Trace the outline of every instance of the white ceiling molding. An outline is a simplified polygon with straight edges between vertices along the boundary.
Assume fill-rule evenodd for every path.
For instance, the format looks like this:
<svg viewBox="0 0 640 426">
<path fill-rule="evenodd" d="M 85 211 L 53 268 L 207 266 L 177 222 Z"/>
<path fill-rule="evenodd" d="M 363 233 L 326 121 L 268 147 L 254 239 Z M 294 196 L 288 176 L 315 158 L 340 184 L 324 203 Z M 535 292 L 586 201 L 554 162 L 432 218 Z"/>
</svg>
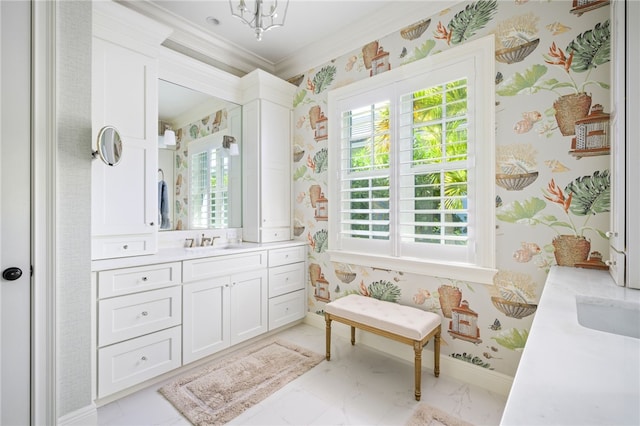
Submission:
<svg viewBox="0 0 640 426">
<path fill-rule="evenodd" d="M 274 74 L 274 64 L 236 45 L 229 41 L 213 35 L 197 28 L 188 21 L 147 1 L 132 1 L 126 2 L 118 0 L 113 0 L 123 5 L 158 22 L 173 28 L 173 32 L 167 40 L 171 42 L 166 44 L 176 50 L 172 43 L 185 47 L 184 53 L 194 51 L 215 61 L 226 65 L 245 74 L 259 68 Z M 195 58 L 201 60 L 204 58 Z"/>
<path fill-rule="evenodd" d="M 165 45 L 170 48 L 236 75 L 241 76 L 258 68 L 285 79 L 304 73 L 310 68 L 329 61 L 357 49 L 370 42 L 376 40 L 432 15 L 449 6 L 456 1 L 404 1 L 392 2 L 364 18 L 359 18 L 341 31 L 333 33 L 330 37 L 321 37 L 315 42 L 299 50 L 287 58 L 276 63 L 267 60 L 225 39 L 199 29 L 185 19 L 165 10 L 146 0 L 140 1 L 124 2 L 120 0 L 113 0 L 163 24 L 169 26 L 174 30 Z"/>
</svg>

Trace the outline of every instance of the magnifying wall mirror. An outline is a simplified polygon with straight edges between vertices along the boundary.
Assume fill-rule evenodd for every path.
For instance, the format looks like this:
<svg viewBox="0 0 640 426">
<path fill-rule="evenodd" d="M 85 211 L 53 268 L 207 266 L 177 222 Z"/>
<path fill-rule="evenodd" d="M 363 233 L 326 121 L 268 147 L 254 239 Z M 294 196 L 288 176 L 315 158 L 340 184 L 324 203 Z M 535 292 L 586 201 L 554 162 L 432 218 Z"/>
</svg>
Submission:
<svg viewBox="0 0 640 426">
<path fill-rule="evenodd" d="M 99 132 L 97 138 L 97 151 L 94 152 L 94 158 L 97 153 L 99 157 L 106 165 L 113 166 L 118 164 L 122 157 L 122 148 L 123 150 L 122 140 L 118 131 L 114 126 L 104 126 Z"/>
</svg>

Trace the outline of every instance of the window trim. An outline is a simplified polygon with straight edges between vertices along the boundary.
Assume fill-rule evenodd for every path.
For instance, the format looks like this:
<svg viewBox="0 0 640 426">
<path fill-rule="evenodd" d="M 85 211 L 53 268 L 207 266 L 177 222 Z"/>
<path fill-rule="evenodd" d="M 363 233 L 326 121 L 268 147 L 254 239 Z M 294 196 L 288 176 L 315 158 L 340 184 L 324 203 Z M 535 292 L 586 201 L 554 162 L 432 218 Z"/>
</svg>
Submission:
<svg viewBox="0 0 640 426">
<path fill-rule="evenodd" d="M 426 78 L 432 71 L 472 59 L 475 65 L 475 75 L 474 98 L 484 100 L 490 108 L 478 108 L 472 112 L 475 125 L 475 139 L 489 141 L 489 147 L 474 150 L 475 180 L 477 188 L 482 188 L 482 195 L 469 194 L 477 204 L 476 223 L 486 224 L 475 228 L 475 263 L 450 262 L 358 252 L 346 250 L 340 246 L 339 197 L 340 155 L 329 155 L 329 173 L 328 192 L 335 201 L 329 203 L 329 219 L 328 223 L 329 247 L 328 253 L 331 261 L 369 266 L 373 265 L 393 270 L 491 284 L 495 269 L 496 248 L 495 237 L 495 83 L 494 36 L 486 36 L 395 69 L 330 91 L 328 95 L 329 123 L 340 123 L 341 114 L 337 106 L 342 100 L 379 89 L 386 90 L 390 87 L 418 77 Z M 329 126 L 329 149 L 334 151 L 341 148 L 341 125 Z"/>
</svg>

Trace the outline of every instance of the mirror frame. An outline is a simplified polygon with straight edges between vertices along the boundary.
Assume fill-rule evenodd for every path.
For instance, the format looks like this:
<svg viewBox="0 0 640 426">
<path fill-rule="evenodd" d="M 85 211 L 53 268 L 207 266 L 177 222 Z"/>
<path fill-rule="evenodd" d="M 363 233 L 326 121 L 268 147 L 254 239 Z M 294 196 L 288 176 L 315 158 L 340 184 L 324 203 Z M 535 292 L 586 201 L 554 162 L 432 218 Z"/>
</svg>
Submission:
<svg viewBox="0 0 640 426">
<path fill-rule="evenodd" d="M 98 133 L 96 140 L 96 149 L 93 153 L 94 159 L 97 155 L 107 166 L 115 166 L 119 164 L 122 159 L 123 151 L 123 142 L 119 132 L 113 125 L 107 125 L 102 127 Z"/>
</svg>

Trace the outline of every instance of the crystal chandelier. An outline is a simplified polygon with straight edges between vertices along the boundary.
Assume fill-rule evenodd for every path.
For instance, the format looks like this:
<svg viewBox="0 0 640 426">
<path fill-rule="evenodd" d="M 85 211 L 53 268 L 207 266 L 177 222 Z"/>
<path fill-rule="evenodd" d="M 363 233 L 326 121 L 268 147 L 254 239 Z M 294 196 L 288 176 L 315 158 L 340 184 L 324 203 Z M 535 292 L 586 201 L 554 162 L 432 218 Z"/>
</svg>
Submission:
<svg viewBox="0 0 640 426">
<path fill-rule="evenodd" d="M 248 1 L 242 0 L 236 1 L 230 0 L 231 11 L 232 15 L 238 18 L 254 30 L 258 41 L 262 40 L 262 34 L 271 28 L 283 26 L 285 19 L 288 6 L 289 0 L 284 0 L 284 6 L 282 11 L 278 11 L 278 0 L 267 1 L 269 6 L 265 5 L 263 0 Z M 249 5 L 253 4 L 252 7 L 247 6 L 247 2 Z"/>
</svg>

